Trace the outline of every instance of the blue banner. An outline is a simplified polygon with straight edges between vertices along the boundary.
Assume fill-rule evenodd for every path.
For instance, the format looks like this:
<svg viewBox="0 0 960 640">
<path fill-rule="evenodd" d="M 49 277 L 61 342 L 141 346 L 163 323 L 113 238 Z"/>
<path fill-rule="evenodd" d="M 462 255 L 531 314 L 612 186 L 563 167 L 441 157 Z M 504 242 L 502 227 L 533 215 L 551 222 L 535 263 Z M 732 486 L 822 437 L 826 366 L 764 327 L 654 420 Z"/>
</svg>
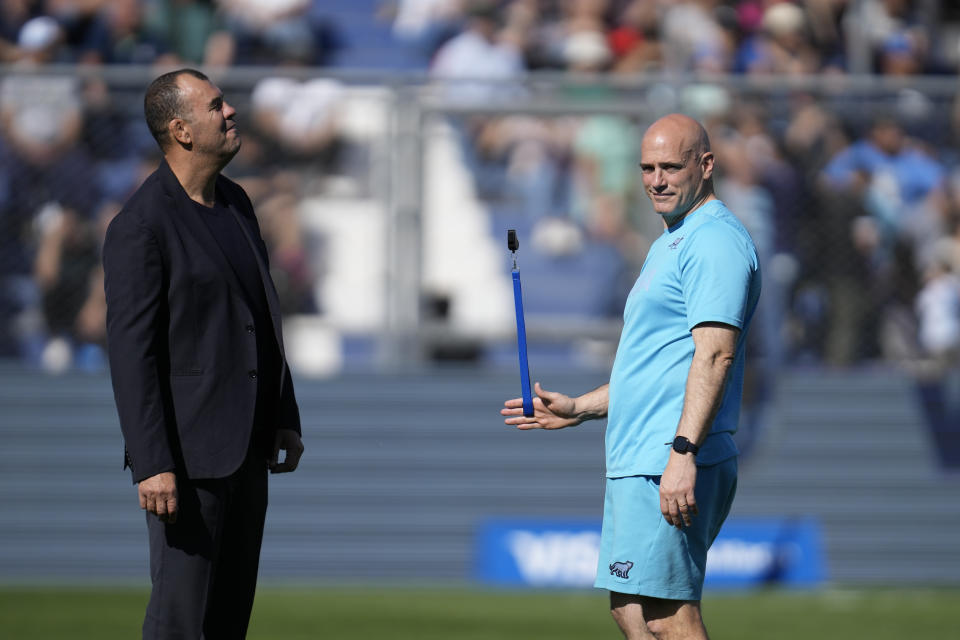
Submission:
<svg viewBox="0 0 960 640">
<path fill-rule="evenodd" d="M 591 521 L 493 519 L 480 525 L 476 539 L 475 577 L 484 583 L 508 586 L 554 587 L 589 587 L 593 585 L 599 555 L 600 525 Z M 708 553 L 705 588 L 735 588 L 774 584 L 794 586 L 814 586 L 826 579 L 819 524 L 811 519 L 785 519 L 734 519 L 727 522 Z"/>
<path fill-rule="evenodd" d="M 794 586 L 816 586 L 825 579 L 826 573 L 819 525 L 814 519 L 734 519 L 727 521 L 708 552 L 705 580 L 705 587 L 730 588 L 775 584 Z"/>
</svg>

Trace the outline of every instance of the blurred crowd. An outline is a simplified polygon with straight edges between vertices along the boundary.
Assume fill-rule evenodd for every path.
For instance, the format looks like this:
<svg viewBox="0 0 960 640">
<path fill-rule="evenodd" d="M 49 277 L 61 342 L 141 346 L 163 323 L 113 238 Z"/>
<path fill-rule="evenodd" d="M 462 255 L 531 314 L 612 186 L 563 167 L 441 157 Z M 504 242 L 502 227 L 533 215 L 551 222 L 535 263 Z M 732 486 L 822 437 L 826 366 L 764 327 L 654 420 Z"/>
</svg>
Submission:
<svg viewBox="0 0 960 640">
<path fill-rule="evenodd" d="M 449 56 L 448 40 L 457 37 L 461 49 L 469 39 L 462 30 L 480 19 L 493 20 L 495 36 L 487 40 L 489 49 L 510 50 L 524 70 L 569 69 L 586 61 L 607 71 L 631 73 L 657 71 L 760 74 L 871 73 L 890 75 L 953 73 L 958 69 L 957 35 L 950 25 L 960 19 L 960 10 L 949 3 L 900 0 L 515 0 L 506 2 L 466 0 L 396 0 L 395 32 L 429 59 Z M 474 60 L 475 71 L 492 66 L 499 56 Z"/>
<path fill-rule="evenodd" d="M 0 62 L 40 61 L 74 64 L 175 64 L 179 62 L 207 66 L 296 63 L 323 66 L 338 46 L 337 31 L 324 10 L 324 3 L 305 0 L 3 0 L 0 4 Z"/>
<path fill-rule="evenodd" d="M 89 71 L 105 65 L 199 66 L 214 69 L 237 65 L 302 66 L 323 66 L 337 46 L 336 33 L 319 2 L 101 0 L 1 0 L 0 5 L 0 64 L 7 65 L 0 77 L 0 357 L 17 357 L 52 371 L 104 369 L 105 311 L 99 250 L 107 226 L 127 198 L 160 161 L 159 153 L 142 119 L 142 86 L 128 95 Z M 316 79 L 302 82 L 268 75 L 237 101 L 243 103 L 244 146 L 229 168 L 230 176 L 241 180 L 255 203 L 263 234 L 270 247 L 273 274 L 285 313 L 316 313 L 315 270 L 297 212 L 300 201 L 316 190 L 317 177 L 335 174 L 343 154 L 343 139 L 335 124 L 342 85 L 332 80 Z M 143 86 L 156 74 L 144 73 Z"/>
<path fill-rule="evenodd" d="M 620 298 L 625 296 L 657 228 L 637 189 L 638 135 L 662 110 L 683 109 L 705 121 L 719 162 L 718 193 L 751 229 L 765 261 L 765 289 L 754 350 L 775 365 L 785 361 L 843 365 L 881 358 L 897 359 L 919 370 L 935 371 L 954 360 L 960 348 L 960 300 L 957 285 L 960 239 L 960 102 L 952 96 L 930 96 L 904 82 L 891 89 L 830 92 L 829 87 L 855 75 L 887 79 L 953 77 L 960 68 L 960 7 L 902 0 L 685 0 L 600 0 L 473 2 L 412 0 L 399 3 L 394 29 L 428 59 L 432 77 L 447 81 L 446 97 L 451 103 L 502 104 L 523 95 L 519 81 L 532 71 L 553 71 L 570 80 L 555 95 L 578 107 L 596 105 L 597 114 L 583 117 L 471 116 L 455 121 L 480 190 L 494 204 L 512 196 L 514 211 L 534 221 L 534 239 L 543 238 L 545 249 L 561 255 L 595 241 L 617 247 L 623 259 Z M 642 95 L 631 93 L 632 78 L 686 78 L 682 93 L 666 82 Z M 638 103 L 637 116 L 602 111 L 608 104 Z M 710 81 L 719 75 L 745 78 L 739 89 Z M 767 78 L 778 82 L 768 90 L 751 90 Z M 569 233 L 555 233 L 562 225 L 583 237 L 572 243 Z M 623 306 L 614 300 L 606 309 L 613 315 Z"/>
<path fill-rule="evenodd" d="M 618 290 L 589 313 L 614 317 L 657 229 L 637 185 L 638 135 L 665 108 L 681 107 L 706 122 L 720 167 L 717 192 L 751 229 L 764 259 L 765 291 L 756 337 L 758 351 L 771 362 L 819 362 L 842 365 L 883 358 L 907 362 L 924 376 L 956 361 L 960 341 L 960 101 L 910 88 L 909 82 L 870 95 L 814 90 L 798 81 L 815 77 L 821 87 L 842 76 L 955 76 L 960 68 L 960 9 L 945 3 L 902 0 L 370 0 L 351 2 L 300 0 L 0 0 L 0 218 L 0 357 L 18 357 L 53 370 L 103 368 L 104 306 L 98 249 L 107 223 L 159 159 L 134 96 L 125 98 L 95 74 L 43 73 L 49 65 L 192 65 L 211 69 L 253 65 L 270 70 L 243 99 L 244 146 L 226 172 L 243 183 L 255 202 L 287 313 L 319 313 L 316 248 L 302 231 L 297 209 L 303 200 L 330 187 L 329 176 L 370 172 L 338 126 L 346 86 L 334 79 L 296 80 L 283 69 L 349 67 L 350 51 L 373 50 L 408 60 L 453 103 L 484 106 L 543 96 L 594 114 L 468 116 L 452 120 L 479 194 L 493 208 L 526 222 L 539 250 L 563 258 L 598 246 L 612 249 L 619 261 L 610 286 Z M 728 75 L 777 80 L 776 89 L 738 89 L 711 80 Z M 683 91 L 668 83 L 636 93 L 640 77 L 684 78 Z M 389 42 L 357 39 L 361 21 L 390 34 Z M 547 95 L 523 82 L 532 72 L 552 72 Z M 617 101 L 642 104 L 635 115 L 603 110 Z M 784 78 L 797 78 L 798 86 L 784 90 Z"/>
</svg>

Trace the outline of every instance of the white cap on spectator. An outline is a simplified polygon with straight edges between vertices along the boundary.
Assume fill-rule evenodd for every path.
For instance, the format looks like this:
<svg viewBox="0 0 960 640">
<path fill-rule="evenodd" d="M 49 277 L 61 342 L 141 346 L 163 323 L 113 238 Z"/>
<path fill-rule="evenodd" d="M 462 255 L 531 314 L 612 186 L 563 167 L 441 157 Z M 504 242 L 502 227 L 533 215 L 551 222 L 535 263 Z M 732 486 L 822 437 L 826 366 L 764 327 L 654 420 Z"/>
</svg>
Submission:
<svg viewBox="0 0 960 640">
<path fill-rule="evenodd" d="M 299 82 L 292 78 L 280 77 L 270 77 L 260 80 L 255 86 L 251 95 L 251 102 L 254 110 L 261 110 L 282 111 L 294 98 L 299 86 Z"/>
<path fill-rule="evenodd" d="M 19 136 L 36 144 L 54 144 L 61 136 L 61 125 L 59 119 L 60 114 L 55 106 L 48 104 L 41 104 L 32 109 L 19 111 L 12 117 L 12 124 L 16 129 Z"/>
<path fill-rule="evenodd" d="M 315 79 L 302 83 L 289 77 L 264 78 L 254 87 L 251 97 L 252 108 L 254 115 L 267 116 L 272 133 L 276 135 L 285 143 L 297 144 L 310 137 L 311 132 L 317 131 L 330 125 L 344 94 L 343 86 L 339 81 L 331 79 Z"/>
<path fill-rule="evenodd" d="M 313 131 L 329 125 L 342 96 L 342 87 L 338 81 L 329 79 L 313 79 L 298 88 L 297 98 L 288 105 L 281 117 L 280 124 L 283 131 L 290 139 L 295 140 L 299 137 L 303 136 L 305 131 Z"/>
<path fill-rule="evenodd" d="M 783 2 L 768 7 L 763 16 L 762 21 L 763 28 L 773 35 L 785 35 L 798 32 L 805 26 L 806 18 L 803 9 L 791 3 Z"/>
<path fill-rule="evenodd" d="M 39 51 L 47 48 L 56 43 L 60 36 L 61 32 L 60 26 L 54 18 L 47 16 L 38 16 L 27 21 L 20 29 L 17 43 L 20 48 L 31 51 Z"/>
<path fill-rule="evenodd" d="M 565 61 L 569 64 L 595 66 L 606 64 L 612 57 L 611 51 L 603 34 L 597 31 L 585 31 L 573 32 L 565 41 L 563 51 Z"/>
<path fill-rule="evenodd" d="M 266 78 L 257 83 L 252 92 L 251 101 L 254 111 L 268 110 L 279 113 L 287 113 L 304 107 L 312 111 L 325 111 L 339 103 L 344 93 L 342 84 L 338 81 L 330 79 L 315 79 L 302 83 L 290 78 L 277 77 Z"/>
</svg>

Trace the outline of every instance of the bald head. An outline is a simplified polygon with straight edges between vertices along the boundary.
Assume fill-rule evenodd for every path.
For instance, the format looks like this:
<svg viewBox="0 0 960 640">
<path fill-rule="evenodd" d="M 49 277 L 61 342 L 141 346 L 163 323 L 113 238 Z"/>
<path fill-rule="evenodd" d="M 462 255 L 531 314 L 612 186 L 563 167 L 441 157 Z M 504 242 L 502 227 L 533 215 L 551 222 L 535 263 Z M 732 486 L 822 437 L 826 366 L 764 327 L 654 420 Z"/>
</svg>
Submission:
<svg viewBox="0 0 960 640">
<path fill-rule="evenodd" d="M 714 199 L 712 180 L 714 161 L 706 131 L 701 124 L 692 118 L 681 114 L 670 114 L 659 119 L 649 127 L 643 137 L 641 145 L 641 167 L 645 190 L 653 205 L 656 212 L 663 216 L 665 225 L 671 226 L 708 200 Z"/>
<path fill-rule="evenodd" d="M 710 143 L 705 128 L 696 120 L 683 114 L 675 113 L 662 117 L 653 123 L 647 130 L 643 139 L 660 140 L 662 144 L 667 144 L 679 148 L 682 153 L 692 153 L 697 156 L 710 152 Z"/>
</svg>

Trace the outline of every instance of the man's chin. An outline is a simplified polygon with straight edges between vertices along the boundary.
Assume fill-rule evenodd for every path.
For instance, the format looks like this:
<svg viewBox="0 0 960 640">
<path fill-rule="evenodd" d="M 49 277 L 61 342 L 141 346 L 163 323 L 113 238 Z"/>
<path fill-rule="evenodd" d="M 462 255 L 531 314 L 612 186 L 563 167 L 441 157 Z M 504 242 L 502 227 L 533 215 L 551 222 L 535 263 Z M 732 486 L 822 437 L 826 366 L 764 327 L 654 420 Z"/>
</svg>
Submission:
<svg viewBox="0 0 960 640">
<path fill-rule="evenodd" d="M 242 145 L 242 142 L 238 135 L 235 139 L 235 143 L 227 148 L 225 154 L 228 158 L 232 159 L 239 151 Z"/>
</svg>

